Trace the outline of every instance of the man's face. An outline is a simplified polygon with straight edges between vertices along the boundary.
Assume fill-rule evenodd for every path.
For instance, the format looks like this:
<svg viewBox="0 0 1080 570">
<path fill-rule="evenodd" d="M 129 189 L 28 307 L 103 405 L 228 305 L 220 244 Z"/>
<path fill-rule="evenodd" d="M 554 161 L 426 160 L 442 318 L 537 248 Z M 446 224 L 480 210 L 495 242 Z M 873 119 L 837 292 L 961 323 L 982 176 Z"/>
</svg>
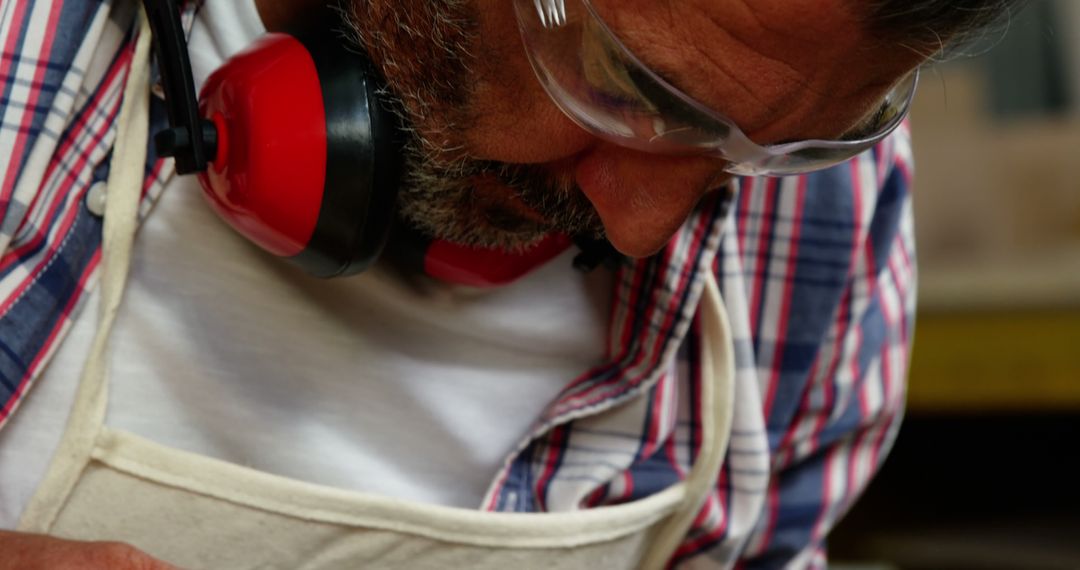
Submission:
<svg viewBox="0 0 1080 570">
<path fill-rule="evenodd" d="M 554 106 L 533 74 L 522 45 L 511 2 L 504 0 L 355 0 L 351 16 L 364 44 L 403 103 L 415 135 L 408 151 L 409 174 L 402 189 L 401 216 L 436 237 L 474 245 L 509 248 L 528 246 L 552 230 L 572 234 L 604 234 L 622 253 L 637 257 L 653 254 L 667 242 L 702 197 L 728 180 L 715 158 L 647 154 L 602 141 L 577 127 Z M 834 138 L 849 130 L 875 108 L 892 84 L 919 62 L 913 51 L 880 45 L 864 33 L 856 15 L 848 10 L 853 0 L 593 0 L 594 8 L 638 58 L 701 102 L 731 118 L 759 145 L 808 138 Z"/>
</svg>

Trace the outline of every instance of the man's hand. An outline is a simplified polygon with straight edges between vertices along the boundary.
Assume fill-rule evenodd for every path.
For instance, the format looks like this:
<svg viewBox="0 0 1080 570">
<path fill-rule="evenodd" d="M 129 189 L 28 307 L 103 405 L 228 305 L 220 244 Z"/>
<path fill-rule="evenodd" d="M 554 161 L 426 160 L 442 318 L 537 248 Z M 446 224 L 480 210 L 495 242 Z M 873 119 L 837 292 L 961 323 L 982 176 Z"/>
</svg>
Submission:
<svg viewBox="0 0 1080 570">
<path fill-rule="evenodd" d="M 117 542 L 87 542 L 58 539 L 49 536 L 0 531 L 0 570 L 176 570 L 176 567 L 158 560 L 128 545 Z"/>
</svg>

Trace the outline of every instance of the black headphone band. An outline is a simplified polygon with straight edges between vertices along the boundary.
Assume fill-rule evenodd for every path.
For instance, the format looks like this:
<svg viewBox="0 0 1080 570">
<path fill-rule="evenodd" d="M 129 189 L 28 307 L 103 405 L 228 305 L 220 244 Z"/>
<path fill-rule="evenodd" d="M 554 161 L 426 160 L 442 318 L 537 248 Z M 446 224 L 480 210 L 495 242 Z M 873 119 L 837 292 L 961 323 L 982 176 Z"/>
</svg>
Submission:
<svg viewBox="0 0 1080 570">
<path fill-rule="evenodd" d="M 165 99 L 170 128 L 155 134 L 155 146 L 159 156 L 175 158 L 177 173 L 186 174 L 204 171 L 216 155 L 217 134 L 213 123 L 200 117 L 186 41 L 180 19 L 179 8 L 175 0 L 142 0 L 152 33 Z"/>
</svg>

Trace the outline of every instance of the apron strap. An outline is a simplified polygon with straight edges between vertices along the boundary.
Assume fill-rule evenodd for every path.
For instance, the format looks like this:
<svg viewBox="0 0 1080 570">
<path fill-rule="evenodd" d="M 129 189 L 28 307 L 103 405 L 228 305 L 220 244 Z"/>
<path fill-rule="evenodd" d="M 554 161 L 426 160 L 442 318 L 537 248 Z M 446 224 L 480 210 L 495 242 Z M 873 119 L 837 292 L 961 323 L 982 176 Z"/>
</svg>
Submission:
<svg viewBox="0 0 1080 570">
<path fill-rule="evenodd" d="M 729 444 L 734 410 L 734 384 L 735 370 L 731 328 L 715 275 L 708 271 L 699 315 L 702 321 L 701 380 L 702 399 L 706 404 L 702 410 L 702 439 L 699 453 L 685 482 L 686 498 L 656 535 L 642 565 L 643 570 L 664 569 L 685 538 L 715 485 Z"/>
<path fill-rule="evenodd" d="M 138 36 L 123 95 L 107 185 L 107 196 L 104 216 L 101 291 L 98 327 L 63 438 L 44 481 L 20 521 L 19 529 L 49 529 L 89 460 L 91 451 L 105 419 L 107 400 L 108 343 L 121 301 L 129 268 L 144 178 L 144 170 L 148 150 L 151 30 L 140 2 L 136 18 Z"/>
</svg>

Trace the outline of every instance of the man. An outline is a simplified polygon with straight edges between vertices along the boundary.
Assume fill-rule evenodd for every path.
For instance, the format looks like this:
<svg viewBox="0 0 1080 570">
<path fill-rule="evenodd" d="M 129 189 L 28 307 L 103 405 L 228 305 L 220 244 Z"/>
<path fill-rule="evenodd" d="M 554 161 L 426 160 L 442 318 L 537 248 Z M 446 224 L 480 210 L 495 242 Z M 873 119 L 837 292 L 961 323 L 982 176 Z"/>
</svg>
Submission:
<svg viewBox="0 0 1080 570">
<path fill-rule="evenodd" d="M 734 349 L 733 427 L 723 467 L 669 558 L 682 567 L 824 567 L 826 534 L 869 481 L 892 441 L 900 418 L 914 294 L 909 197 L 910 160 L 906 127 L 868 152 L 833 168 L 798 177 L 732 179 L 730 163 L 713 154 L 651 152 L 651 141 L 620 145 L 580 126 L 558 108 L 533 73 L 512 1 L 343 3 L 350 34 L 369 52 L 404 109 L 412 133 L 399 213 L 405 224 L 447 241 L 511 252 L 554 232 L 605 236 L 626 258 L 613 270 L 574 274 L 565 255 L 504 290 L 477 292 L 380 267 L 352 281 L 309 280 L 252 250 L 211 218 L 186 179 L 171 179 L 169 161 L 149 160 L 147 211 L 168 184 L 138 239 L 127 299 L 113 338 L 114 364 L 107 424 L 168 446 L 294 480 L 429 504 L 503 512 L 557 513 L 644 502 L 690 476 L 706 431 L 703 362 Z M 19 2 L 0 7 L 4 60 L 3 155 L 11 157 L 0 177 L 0 336 L 4 432 L 0 432 L 0 507 L 5 528 L 14 528 L 50 470 L 94 331 L 96 293 L 90 293 L 100 252 L 100 207 L 123 90 L 135 43 L 133 3 Z M 596 16 L 645 66 L 708 109 L 720 112 L 759 146 L 812 139 L 860 139 L 882 125 L 882 100 L 940 47 L 941 38 L 960 38 L 994 21 L 1009 5 L 1000 1 L 711 0 L 659 3 L 591 1 Z M 259 33 L 292 22 L 311 2 L 209 2 L 188 8 L 194 68 L 202 77 Z M 124 545 L 7 532 L 0 534 L 1 568 L 165 568 L 167 564 Z M 703 346 L 707 324 L 697 305 L 711 273 L 720 281 L 733 338 L 718 347 Z M 105 526 L 139 505 L 118 505 L 89 514 Z M 173 527 L 177 543 L 192 529 Z M 150 113 L 160 123 L 160 101 Z"/>
</svg>

